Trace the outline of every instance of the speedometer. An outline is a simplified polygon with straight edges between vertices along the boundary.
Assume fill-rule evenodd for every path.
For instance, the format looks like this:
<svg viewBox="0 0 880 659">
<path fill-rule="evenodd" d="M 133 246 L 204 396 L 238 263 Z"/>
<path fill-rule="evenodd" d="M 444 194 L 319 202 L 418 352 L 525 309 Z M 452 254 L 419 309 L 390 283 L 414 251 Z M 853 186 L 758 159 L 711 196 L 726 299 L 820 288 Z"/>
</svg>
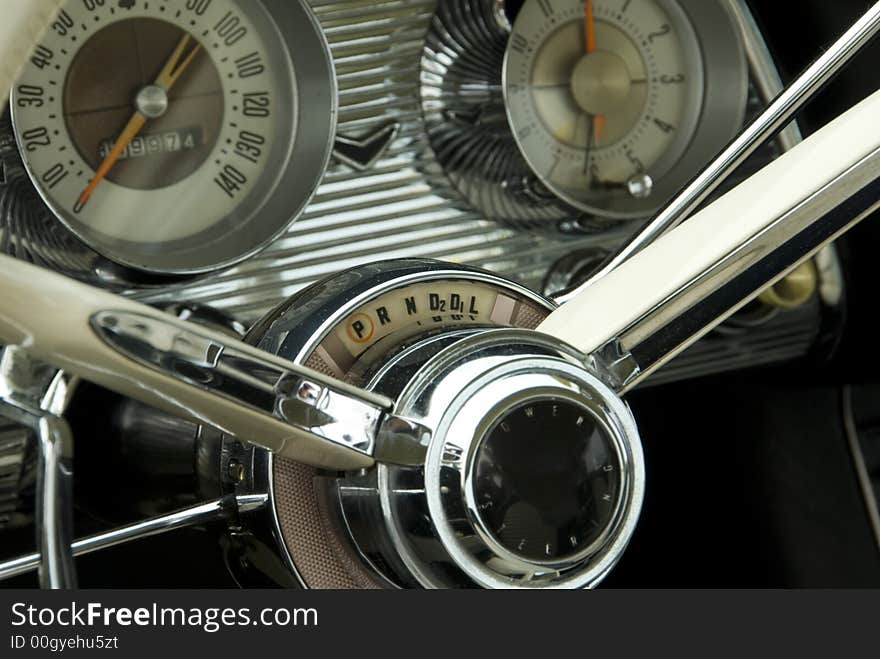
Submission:
<svg viewBox="0 0 880 659">
<path fill-rule="evenodd" d="M 302 3 L 277 0 L 68 0 L 12 91 L 12 114 L 16 136 L 28 173 L 46 205 L 75 235 L 101 255 L 124 266 L 156 274 L 196 274 L 232 264 L 260 249 L 287 227 L 311 197 L 327 165 L 335 126 L 335 82 L 329 51 L 313 16 Z"/>
</svg>

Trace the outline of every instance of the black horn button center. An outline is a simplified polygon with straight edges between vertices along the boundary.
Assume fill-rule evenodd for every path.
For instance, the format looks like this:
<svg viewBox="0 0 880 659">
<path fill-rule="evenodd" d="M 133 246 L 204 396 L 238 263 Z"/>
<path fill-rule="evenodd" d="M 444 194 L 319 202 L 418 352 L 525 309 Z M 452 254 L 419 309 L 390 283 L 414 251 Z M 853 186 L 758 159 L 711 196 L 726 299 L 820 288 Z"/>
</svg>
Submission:
<svg viewBox="0 0 880 659">
<path fill-rule="evenodd" d="M 588 552 L 601 539 L 615 517 L 620 497 L 620 467 L 611 438 L 591 413 L 579 405 L 563 400 L 545 400 L 521 405 L 499 419 L 487 434 L 477 450 L 473 473 L 473 489 L 477 513 L 486 533 L 509 552 L 527 561 L 540 563 L 562 561 Z"/>
</svg>

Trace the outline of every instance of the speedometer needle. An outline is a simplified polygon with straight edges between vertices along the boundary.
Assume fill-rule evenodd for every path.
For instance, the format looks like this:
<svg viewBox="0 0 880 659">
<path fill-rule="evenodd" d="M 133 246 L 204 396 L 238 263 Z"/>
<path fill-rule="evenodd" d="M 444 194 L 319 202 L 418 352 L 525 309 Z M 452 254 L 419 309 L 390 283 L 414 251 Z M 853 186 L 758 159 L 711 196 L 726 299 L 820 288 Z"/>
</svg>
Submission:
<svg viewBox="0 0 880 659">
<path fill-rule="evenodd" d="M 587 55 L 596 51 L 595 22 L 593 4 L 592 0 L 585 0 L 584 5 L 584 22 L 585 50 Z M 604 131 L 605 119 L 604 115 L 594 115 L 591 125 L 591 130 L 594 134 L 594 138 L 598 141 Z"/>
<path fill-rule="evenodd" d="M 134 114 L 108 153 L 100 164 L 94 176 L 79 197 L 74 207 L 74 212 L 79 213 L 85 206 L 98 185 L 103 181 L 118 161 L 122 154 L 128 146 L 144 127 L 149 118 L 139 108 Z M 183 58 L 191 39 L 190 34 L 185 34 L 181 39 L 154 82 L 154 86 L 159 87 L 167 94 L 185 72 L 201 49 L 201 45 L 197 43 L 193 49 Z"/>
</svg>

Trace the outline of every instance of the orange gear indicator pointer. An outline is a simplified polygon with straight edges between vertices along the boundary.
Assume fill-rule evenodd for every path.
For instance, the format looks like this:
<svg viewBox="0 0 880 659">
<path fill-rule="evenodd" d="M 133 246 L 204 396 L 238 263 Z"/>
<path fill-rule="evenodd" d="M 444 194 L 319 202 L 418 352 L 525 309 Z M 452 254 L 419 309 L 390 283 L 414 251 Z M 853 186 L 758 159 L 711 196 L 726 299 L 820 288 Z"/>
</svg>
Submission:
<svg viewBox="0 0 880 659">
<path fill-rule="evenodd" d="M 168 93 L 191 64 L 202 48 L 198 43 L 187 53 L 192 37 L 186 33 L 182 38 L 152 85 L 146 87 L 139 92 L 136 102 L 138 108 L 96 171 L 95 175 L 80 195 L 74 207 L 74 212 L 78 213 L 83 209 L 98 186 L 106 177 L 118 161 L 122 154 L 135 137 L 140 133 L 149 119 L 161 117 L 167 110 L 168 102 Z"/>
</svg>

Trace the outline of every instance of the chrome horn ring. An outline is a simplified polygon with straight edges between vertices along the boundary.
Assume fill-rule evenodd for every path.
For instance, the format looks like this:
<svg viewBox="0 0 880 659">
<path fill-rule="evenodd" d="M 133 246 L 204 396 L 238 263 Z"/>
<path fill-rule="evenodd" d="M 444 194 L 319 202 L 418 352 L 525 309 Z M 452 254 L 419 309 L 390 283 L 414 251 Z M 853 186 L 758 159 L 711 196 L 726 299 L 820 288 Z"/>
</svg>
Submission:
<svg viewBox="0 0 880 659">
<path fill-rule="evenodd" d="M 423 468 L 415 469 L 379 464 L 375 476 L 339 480 L 337 490 L 345 525 L 363 554 L 382 554 L 373 564 L 397 565 L 394 581 L 414 582 L 423 587 L 476 586 L 486 588 L 583 588 L 596 586 L 619 560 L 634 531 L 644 495 L 645 469 L 637 428 L 628 408 L 601 379 L 585 368 L 576 352 L 526 330 L 482 330 L 460 338 L 430 358 L 398 396 L 397 408 L 421 419 L 435 431 Z M 397 388 L 391 368 L 385 377 L 370 383 L 380 391 Z M 411 351 L 407 358 L 418 360 L 434 349 L 429 342 Z M 548 433 L 537 435 L 543 425 Z"/>
</svg>

